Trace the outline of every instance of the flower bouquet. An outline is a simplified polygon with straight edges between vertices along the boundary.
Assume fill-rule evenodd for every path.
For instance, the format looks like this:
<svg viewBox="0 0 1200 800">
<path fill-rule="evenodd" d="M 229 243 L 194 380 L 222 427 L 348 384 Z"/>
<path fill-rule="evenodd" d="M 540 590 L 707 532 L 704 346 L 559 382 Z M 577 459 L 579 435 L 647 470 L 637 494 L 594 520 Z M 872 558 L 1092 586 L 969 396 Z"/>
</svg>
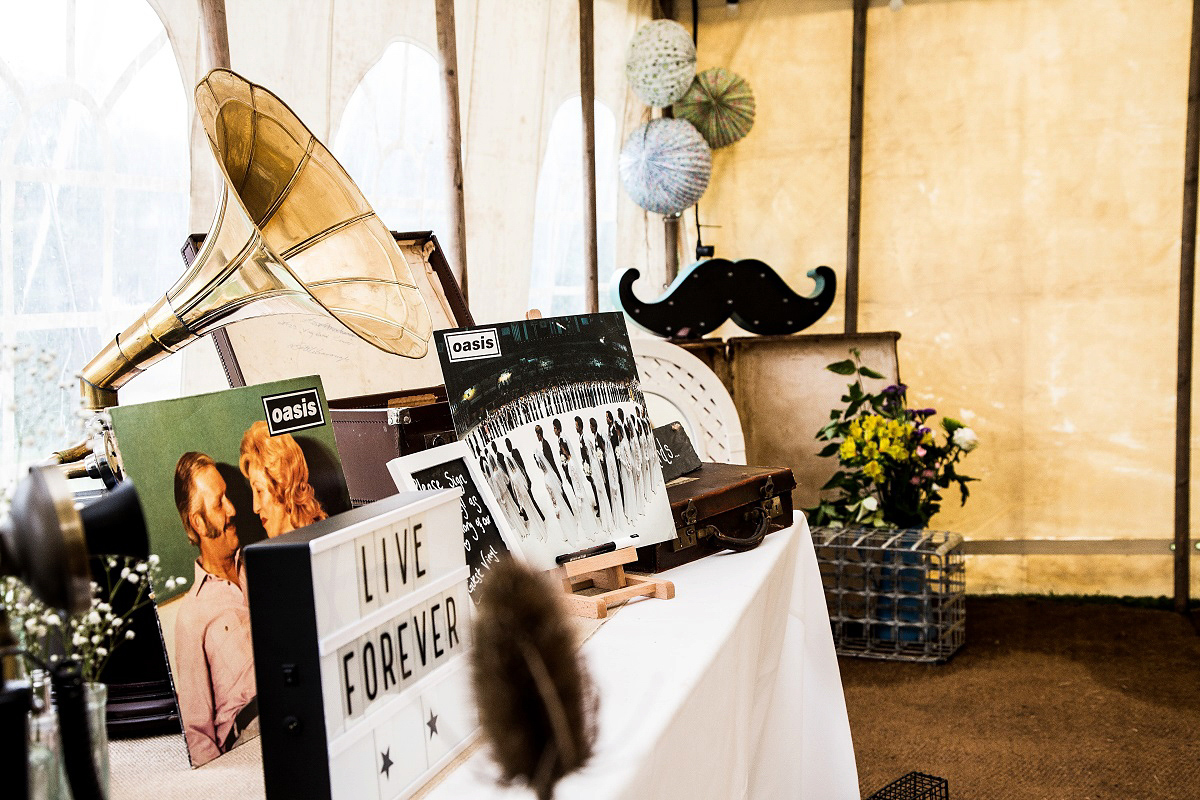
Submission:
<svg viewBox="0 0 1200 800">
<path fill-rule="evenodd" d="M 854 378 L 841 398 L 842 407 L 832 409 L 829 422 L 819 431 L 816 438 L 829 443 L 819 452 L 822 457 L 838 456 L 839 468 L 822 488 L 823 497 L 815 508 L 806 509 L 813 526 L 861 526 L 911 528 L 926 528 L 931 517 L 940 510 L 944 492 L 953 484 L 958 485 L 964 505 L 969 495 L 968 483 L 977 480 L 959 472 L 957 466 L 962 457 L 976 448 L 979 441 L 974 431 L 951 417 L 942 417 L 941 424 L 944 434 L 941 440 L 928 423 L 937 412 L 932 408 L 908 409 L 905 384 L 890 385 L 877 393 L 866 392 L 862 378 L 883 379 L 881 374 L 861 364 L 861 352 L 851 349 L 852 358 L 827 365 L 829 371 Z"/>
</svg>

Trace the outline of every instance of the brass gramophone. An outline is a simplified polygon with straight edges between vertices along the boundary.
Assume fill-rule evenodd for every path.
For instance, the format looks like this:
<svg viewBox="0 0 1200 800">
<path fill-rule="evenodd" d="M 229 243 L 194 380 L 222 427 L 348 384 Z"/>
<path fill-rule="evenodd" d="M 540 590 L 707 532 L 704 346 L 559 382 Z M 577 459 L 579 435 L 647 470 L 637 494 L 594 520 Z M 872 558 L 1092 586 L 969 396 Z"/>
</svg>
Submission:
<svg viewBox="0 0 1200 800">
<path fill-rule="evenodd" d="M 391 235 L 341 165 L 280 98 L 231 71 L 216 68 L 195 89 L 196 107 L 225 182 L 210 231 L 190 269 L 150 309 L 98 353 L 82 370 L 80 385 L 83 407 L 98 410 L 118 404 L 118 390 L 141 371 L 206 334 L 232 322 L 268 314 L 295 313 L 329 314 L 365 341 L 386 352 L 416 359 L 426 354 L 432 329 L 431 318 L 406 262 Z M 108 469 L 116 470 L 110 441 L 95 455 L 87 442 L 54 453 L 50 460 L 69 464 L 90 455 L 92 474 L 99 477 Z"/>
</svg>

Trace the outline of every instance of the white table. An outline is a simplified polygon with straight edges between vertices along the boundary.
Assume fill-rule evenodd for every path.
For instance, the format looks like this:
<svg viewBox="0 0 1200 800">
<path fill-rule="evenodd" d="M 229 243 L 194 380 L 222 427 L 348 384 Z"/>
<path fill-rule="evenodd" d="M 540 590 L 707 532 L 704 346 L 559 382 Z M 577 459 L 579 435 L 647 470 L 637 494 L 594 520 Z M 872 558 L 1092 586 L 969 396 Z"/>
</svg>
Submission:
<svg viewBox="0 0 1200 800">
<path fill-rule="evenodd" d="M 803 516 L 797 514 L 794 527 L 770 535 L 754 552 L 711 556 L 663 574 L 677 585 L 674 600 L 641 599 L 623 606 L 581 648 L 601 698 L 596 754 L 585 769 L 559 783 L 557 799 L 581 798 L 808 798 L 830 800 L 859 797 L 857 774 L 841 683 L 815 554 Z M 261 795 L 260 751 L 255 741 L 198 770 L 188 772 L 180 736 L 137 743 L 113 743 L 113 797 L 237 798 L 243 800 Z M 439 799 L 531 797 L 528 791 L 495 787 L 493 767 L 480 749 L 444 777 L 426 797 Z M 181 766 L 169 758 L 145 758 L 154 741 L 178 750 Z"/>
</svg>

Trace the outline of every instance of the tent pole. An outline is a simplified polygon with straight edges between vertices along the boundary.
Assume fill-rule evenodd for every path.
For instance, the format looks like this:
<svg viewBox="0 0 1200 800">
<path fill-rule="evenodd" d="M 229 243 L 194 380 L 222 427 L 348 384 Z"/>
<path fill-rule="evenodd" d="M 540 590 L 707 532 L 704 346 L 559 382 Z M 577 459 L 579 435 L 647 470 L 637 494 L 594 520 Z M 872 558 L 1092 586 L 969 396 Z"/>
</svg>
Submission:
<svg viewBox="0 0 1200 800">
<path fill-rule="evenodd" d="M 599 306 L 599 269 L 598 260 L 595 122 L 594 13 L 593 0 L 579 0 L 580 32 L 580 55 L 581 97 L 583 124 L 584 220 L 585 288 L 586 312 L 597 313 Z"/>
<path fill-rule="evenodd" d="M 845 276 L 845 333 L 858 333 L 859 244 L 860 238 L 864 86 L 865 56 L 867 30 L 866 28 L 868 0 L 854 0 L 853 12 L 852 66 L 849 147 L 849 170 L 846 267 Z"/>
<path fill-rule="evenodd" d="M 450 211 L 454 242 L 448 253 L 448 261 L 460 285 L 464 300 L 468 300 L 467 240 L 466 235 L 464 179 L 462 156 L 462 143 L 455 20 L 454 0 L 435 0 L 435 15 L 438 50 L 442 65 L 447 129 L 446 165 L 450 181 Z"/>
<path fill-rule="evenodd" d="M 1200 0 L 1193 0 L 1186 135 L 1179 300 L 1175 460 L 1174 553 L 1174 607 L 1179 613 L 1188 614 L 1190 602 L 1190 536 L 1191 385 L 1192 379 L 1195 254 L 1197 219 L 1198 164 L 1200 160 L 1200 41 Z"/>
<path fill-rule="evenodd" d="M 231 67 L 225 0 L 200 0 L 203 26 L 201 33 L 209 69 L 223 68 L 227 69 Z"/>
</svg>

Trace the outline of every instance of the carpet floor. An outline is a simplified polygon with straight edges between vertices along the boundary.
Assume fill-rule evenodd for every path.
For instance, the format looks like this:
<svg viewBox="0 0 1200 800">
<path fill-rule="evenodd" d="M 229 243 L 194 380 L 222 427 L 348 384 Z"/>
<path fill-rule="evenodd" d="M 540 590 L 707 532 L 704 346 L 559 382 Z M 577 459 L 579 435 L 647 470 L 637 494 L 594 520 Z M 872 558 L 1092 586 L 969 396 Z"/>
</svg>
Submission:
<svg viewBox="0 0 1200 800">
<path fill-rule="evenodd" d="M 1050 599 L 968 597 L 966 645 L 945 665 L 932 666 L 842 657 L 840 663 L 863 798 L 912 770 L 946 778 L 951 800 L 1099 800 L 1133 798 L 1141 800 L 1197 800 L 1200 796 L 1200 638 L 1185 619 L 1171 612 L 1128 607 L 1117 603 L 1089 603 Z"/>
</svg>

